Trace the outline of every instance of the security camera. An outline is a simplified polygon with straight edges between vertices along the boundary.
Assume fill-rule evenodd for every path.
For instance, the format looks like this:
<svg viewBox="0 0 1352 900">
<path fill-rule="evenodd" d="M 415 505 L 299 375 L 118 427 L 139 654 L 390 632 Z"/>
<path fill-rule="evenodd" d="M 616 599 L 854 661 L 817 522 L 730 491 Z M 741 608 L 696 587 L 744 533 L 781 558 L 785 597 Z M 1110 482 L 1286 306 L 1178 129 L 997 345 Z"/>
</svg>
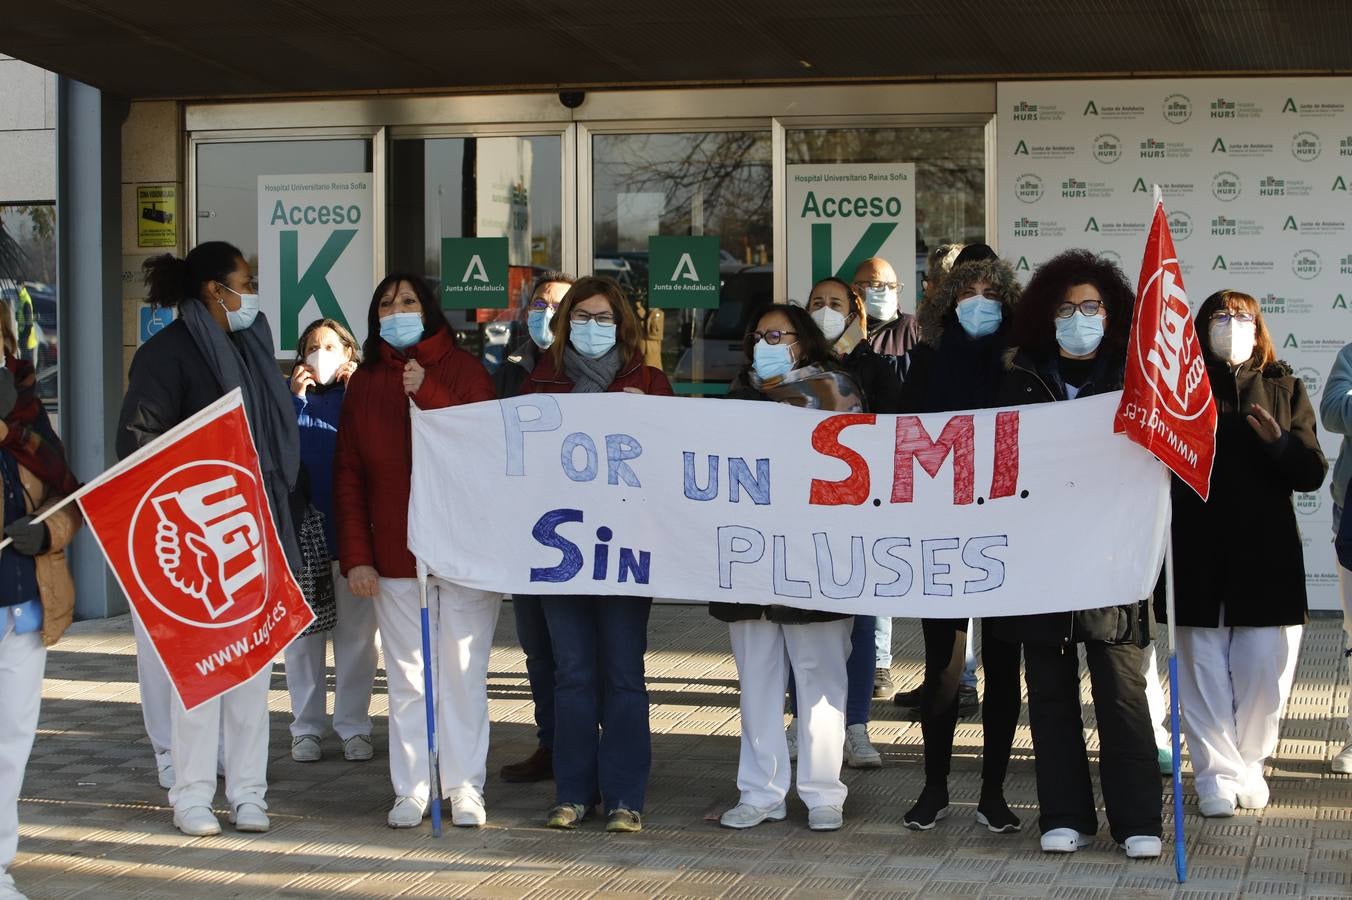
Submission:
<svg viewBox="0 0 1352 900">
<path fill-rule="evenodd" d="M 581 106 L 585 99 L 585 92 L 581 91 L 561 91 L 558 96 L 562 105 L 569 109 L 575 109 Z"/>
</svg>

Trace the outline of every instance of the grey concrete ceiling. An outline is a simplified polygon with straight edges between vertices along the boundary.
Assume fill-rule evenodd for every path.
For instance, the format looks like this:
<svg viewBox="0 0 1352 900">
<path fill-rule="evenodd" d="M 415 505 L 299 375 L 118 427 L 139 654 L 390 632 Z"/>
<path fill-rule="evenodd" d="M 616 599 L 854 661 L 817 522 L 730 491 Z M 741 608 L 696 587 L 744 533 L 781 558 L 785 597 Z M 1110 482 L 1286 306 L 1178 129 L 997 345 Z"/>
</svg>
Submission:
<svg viewBox="0 0 1352 900">
<path fill-rule="evenodd" d="M 451 0 L 304 0 L 0 0 L 0 51 L 127 97 L 193 97 L 346 91 L 759 81 L 1187 72 L 1352 72 L 1352 0 L 923 0 L 496 0 L 470 3 Z"/>
</svg>

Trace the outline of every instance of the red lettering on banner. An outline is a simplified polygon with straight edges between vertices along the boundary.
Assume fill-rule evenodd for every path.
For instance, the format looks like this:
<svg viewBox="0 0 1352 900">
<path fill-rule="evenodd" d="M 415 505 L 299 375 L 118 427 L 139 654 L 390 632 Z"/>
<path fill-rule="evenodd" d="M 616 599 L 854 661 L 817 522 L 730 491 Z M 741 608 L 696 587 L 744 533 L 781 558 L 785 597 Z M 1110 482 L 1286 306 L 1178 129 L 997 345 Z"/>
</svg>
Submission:
<svg viewBox="0 0 1352 900">
<path fill-rule="evenodd" d="M 910 415 L 897 417 L 894 479 L 891 503 L 912 503 L 914 490 L 913 459 L 932 477 L 936 477 L 945 460 L 951 452 L 953 458 L 953 503 L 958 506 L 973 503 L 974 489 L 974 418 L 971 414 L 952 417 L 945 425 L 937 440 L 931 439 L 919 417 Z"/>
<path fill-rule="evenodd" d="M 833 482 L 815 479 L 811 482 L 809 503 L 813 505 L 860 505 L 867 501 L 871 486 L 870 475 L 867 463 L 859 453 L 839 443 L 839 435 L 844 429 L 853 425 L 872 425 L 876 423 L 876 414 L 841 414 L 822 420 L 813 431 L 811 441 L 813 449 L 822 454 L 844 461 L 850 467 L 850 474 L 844 480 Z"/>
<path fill-rule="evenodd" d="M 997 413 L 994 443 L 994 465 L 990 490 L 990 498 L 995 499 L 1013 496 L 1016 490 L 1019 472 L 1019 414 L 1016 410 Z"/>
</svg>

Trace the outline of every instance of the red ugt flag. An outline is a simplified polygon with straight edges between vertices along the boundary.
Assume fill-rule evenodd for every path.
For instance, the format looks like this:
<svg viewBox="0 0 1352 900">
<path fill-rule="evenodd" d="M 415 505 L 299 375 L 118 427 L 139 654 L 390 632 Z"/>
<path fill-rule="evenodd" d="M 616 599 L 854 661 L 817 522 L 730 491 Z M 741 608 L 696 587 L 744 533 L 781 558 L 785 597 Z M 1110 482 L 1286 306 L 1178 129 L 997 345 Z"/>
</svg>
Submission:
<svg viewBox="0 0 1352 900">
<path fill-rule="evenodd" d="M 100 476 L 77 500 L 120 586 L 151 639 L 185 707 L 189 710 L 239 685 L 264 668 L 315 619 L 289 569 L 277 535 L 239 389 L 235 390 Z"/>
<path fill-rule="evenodd" d="M 1123 398 L 1114 418 L 1114 431 L 1145 447 L 1206 501 L 1215 452 L 1216 407 L 1159 190 L 1156 185 L 1154 214 L 1138 283 L 1135 314 L 1130 335 Z"/>
</svg>

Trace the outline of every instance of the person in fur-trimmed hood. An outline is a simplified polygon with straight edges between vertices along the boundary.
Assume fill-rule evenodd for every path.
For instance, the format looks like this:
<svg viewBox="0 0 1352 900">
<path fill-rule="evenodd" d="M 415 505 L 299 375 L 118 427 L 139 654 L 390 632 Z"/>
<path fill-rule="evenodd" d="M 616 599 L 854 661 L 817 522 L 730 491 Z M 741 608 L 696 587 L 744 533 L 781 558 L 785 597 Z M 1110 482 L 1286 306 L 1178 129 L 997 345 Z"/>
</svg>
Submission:
<svg viewBox="0 0 1352 900">
<path fill-rule="evenodd" d="M 922 301 L 919 309 L 920 343 L 911 351 L 912 369 L 903 390 L 904 409 L 914 412 L 943 412 L 992 407 L 1004 372 L 1002 359 L 1021 289 L 1010 266 L 996 257 L 957 264 Z M 969 619 L 925 619 L 921 621 L 925 644 L 925 676 L 920 688 L 919 713 L 924 741 L 926 784 L 919 798 L 902 819 L 912 830 L 929 830 L 943 816 L 948 804 L 948 778 L 960 701 L 959 685 L 965 661 Z M 986 698 L 983 708 L 983 788 L 975 817 L 994 833 L 1017 832 L 1022 824 L 1004 800 L 1003 785 L 1020 707 L 1020 645 L 983 633 L 982 659 L 986 672 Z"/>
<path fill-rule="evenodd" d="M 1261 809 L 1267 805 L 1270 791 L 1263 777 L 1264 761 L 1277 747 L 1280 719 L 1292 686 L 1302 630 L 1308 616 L 1302 541 L 1292 501 L 1294 491 L 1318 491 L 1329 466 L 1317 440 L 1315 412 L 1302 380 L 1276 356 L 1257 301 L 1248 294 L 1226 289 L 1209 296 L 1198 310 L 1196 325 L 1218 411 L 1215 456 L 1206 503 L 1175 476 L 1172 486 L 1175 595 L 1182 724 L 1193 761 L 1200 812 L 1207 817 L 1231 817 L 1237 808 Z"/>
</svg>

